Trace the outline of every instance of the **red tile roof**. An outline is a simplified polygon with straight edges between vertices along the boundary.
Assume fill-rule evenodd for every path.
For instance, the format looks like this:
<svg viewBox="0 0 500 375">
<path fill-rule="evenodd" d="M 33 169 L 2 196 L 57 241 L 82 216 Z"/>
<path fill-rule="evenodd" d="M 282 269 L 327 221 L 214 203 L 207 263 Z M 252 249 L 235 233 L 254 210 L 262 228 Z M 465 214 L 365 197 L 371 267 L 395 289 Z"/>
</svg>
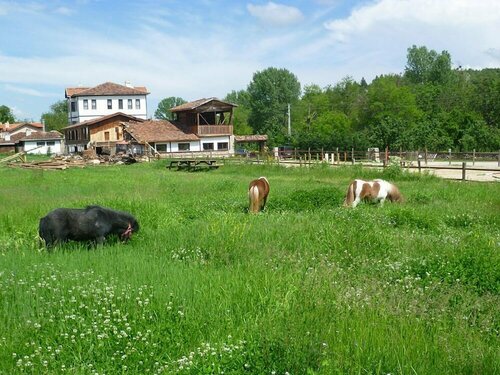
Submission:
<svg viewBox="0 0 500 375">
<path fill-rule="evenodd" d="M 10 138 L 10 140 L 0 139 L 0 144 L 14 144 L 18 143 L 19 140 L 26 136 L 26 134 L 24 133 L 19 133 L 12 135 Z"/>
<path fill-rule="evenodd" d="M 43 124 L 35 122 L 20 122 L 18 123 L 4 124 L 0 124 L 0 131 L 11 132 L 23 126 L 29 126 L 40 129 L 43 129 Z"/>
<path fill-rule="evenodd" d="M 34 132 L 27 136 L 22 137 L 19 141 L 41 140 L 60 140 L 63 138 L 62 134 L 57 131 L 52 131 L 48 132 Z"/>
<path fill-rule="evenodd" d="M 135 139 L 139 142 L 159 142 L 182 141 L 196 141 L 200 139 L 193 133 L 185 133 L 167 120 L 149 120 L 142 122 L 125 122 L 121 124 L 124 125 L 124 130 L 130 134 Z"/>
<path fill-rule="evenodd" d="M 171 108 L 170 111 L 173 112 L 191 111 L 202 106 L 211 102 L 216 102 L 214 106 L 217 107 L 223 107 L 220 109 L 225 109 L 228 107 L 235 107 L 238 105 L 231 103 L 222 101 L 214 97 L 210 98 L 206 98 L 197 100 L 179 105 Z"/>
<path fill-rule="evenodd" d="M 103 116 L 75 124 L 62 128 L 62 130 L 71 129 L 77 128 L 81 126 L 86 126 L 100 124 L 101 122 L 114 117 L 122 116 L 128 118 L 132 121 L 141 122 L 146 120 L 141 119 L 137 117 L 120 112 L 115 113 Z"/>
<path fill-rule="evenodd" d="M 70 88 L 66 88 L 65 93 L 66 97 L 91 96 L 101 96 L 106 95 L 110 96 L 123 95 L 145 95 L 149 94 L 146 88 L 142 86 L 138 87 L 131 87 L 110 82 L 107 82 L 91 88 L 84 87 Z"/>
</svg>

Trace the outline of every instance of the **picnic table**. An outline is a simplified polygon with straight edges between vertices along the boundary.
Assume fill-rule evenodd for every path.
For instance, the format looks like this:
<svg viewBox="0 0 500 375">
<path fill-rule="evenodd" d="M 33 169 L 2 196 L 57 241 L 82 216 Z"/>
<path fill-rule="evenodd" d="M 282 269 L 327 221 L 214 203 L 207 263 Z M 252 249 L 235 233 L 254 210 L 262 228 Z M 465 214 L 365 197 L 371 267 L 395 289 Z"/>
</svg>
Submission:
<svg viewBox="0 0 500 375">
<path fill-rule="evenodd" d="M 172 160 L 167 166 L 168 169 L 177 168 L 177 170 L 181 170 L 186 169 L 184 170 L 194 171 L 200 169 L 206 168 L 211 169 L 215 169 L 220 168 L 216 160 L 204 159 L 180 159 L 178 160 Z"/>
</svg>

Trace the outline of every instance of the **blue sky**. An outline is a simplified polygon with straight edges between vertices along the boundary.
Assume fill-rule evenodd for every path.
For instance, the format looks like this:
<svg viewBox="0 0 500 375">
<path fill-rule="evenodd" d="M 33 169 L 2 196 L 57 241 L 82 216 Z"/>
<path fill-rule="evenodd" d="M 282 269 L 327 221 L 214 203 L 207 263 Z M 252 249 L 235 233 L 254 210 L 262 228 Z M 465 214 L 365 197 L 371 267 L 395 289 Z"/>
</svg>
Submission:
<svg viewBox="0 0 500 375">
<path fill-rule="evenodd" d="M 108 81 L 119 83 L 128 81 L 137 86 L 145 86 L 152 92 L 148 97 L 148 112 L 152 116 L 160 99 L 177 95 L 188 101 L 211 96 L 224 97 L 228 92 L 246 88 L 255 72 L 271 66 L 288 69 L 297 76 L 302 86 L 314 83 L 322 86 L 333 85 L 348 75 L 359 81 L 363 76 L 368 82 L 377 75 L 403 72 L 406 61 L 406 49 L 413 45 L 424 45 L 439 52 L 449 50 L 454 65 L 473 68 L 500 67 L 500 0 L 308 0 L 282 1 L 148 0 L 144 1 L 84 0 L 0 1 L 0 103 L 11 107 L 18 118 L 38 121 L 42 113 L 49 110 L 50 105 L 64 98 L 64 87 L 93 86 Z"/>
</svg>

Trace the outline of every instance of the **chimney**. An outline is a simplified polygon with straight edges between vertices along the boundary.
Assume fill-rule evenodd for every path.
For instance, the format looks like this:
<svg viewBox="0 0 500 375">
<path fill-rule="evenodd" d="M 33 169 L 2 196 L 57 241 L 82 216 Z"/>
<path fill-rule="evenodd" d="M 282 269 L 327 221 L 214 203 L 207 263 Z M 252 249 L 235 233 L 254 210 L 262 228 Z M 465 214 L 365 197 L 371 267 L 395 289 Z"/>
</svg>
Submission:
<svg viewBox="0 0 500 375">
<path fill-rule="evenodd" d="M 5 141 L 10 141 L 10 135 L 11 134 L 7 133 L 5 135 Z"/>
<path fill-rule="evenodd" d="M 132 86 L 130 81 L 125 81 L 125 84 L 123 84 L 127 87 L 132 88 L 134 87 Z"/>
<path fill-rule="evenodd" d="M 26 136 L 30 136 L 32 132 L 32 130 L 28 128 L 26 128 L 26 132 L 25 130 Z"/>
<path fill-rule="evenodd" d="M 45 129 L 45 122 L 43 118 L 41 119 L 42 127 L 42 132 L 44 132 L 44 134 L 46 130 Z"/>
</svg>

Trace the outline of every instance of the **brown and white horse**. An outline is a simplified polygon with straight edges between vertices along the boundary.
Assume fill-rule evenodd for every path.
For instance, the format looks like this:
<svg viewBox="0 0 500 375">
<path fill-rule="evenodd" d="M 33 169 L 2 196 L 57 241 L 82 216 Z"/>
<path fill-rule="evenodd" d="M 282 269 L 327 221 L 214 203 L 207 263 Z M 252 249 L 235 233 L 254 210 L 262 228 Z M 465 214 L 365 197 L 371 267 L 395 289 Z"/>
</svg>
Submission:
<svg viewBox="0 0 500 375">
<path fill-rule="evenodd" d="M 365 181 L 358 179 L 356 179 L 349 185 L 344 202 L 344 206 L 350 206 L 355 207 L 359 204 L 361 200 L 383 204 L 386 199 L 393 202 L 402 202 L 403 198 L 398 188 L 393 184 L 384 180 L 378 179 L 371 181 Z"/>
<path fill-rule="evenodd" d="M 266 202 L 270 189 L 269 183 L 265 176 L 258 179 L 256 179 L 250 182 L 248 191 L 249 199 L 249 212 L 256 213 L 264 209 Z"/>
</svg>

